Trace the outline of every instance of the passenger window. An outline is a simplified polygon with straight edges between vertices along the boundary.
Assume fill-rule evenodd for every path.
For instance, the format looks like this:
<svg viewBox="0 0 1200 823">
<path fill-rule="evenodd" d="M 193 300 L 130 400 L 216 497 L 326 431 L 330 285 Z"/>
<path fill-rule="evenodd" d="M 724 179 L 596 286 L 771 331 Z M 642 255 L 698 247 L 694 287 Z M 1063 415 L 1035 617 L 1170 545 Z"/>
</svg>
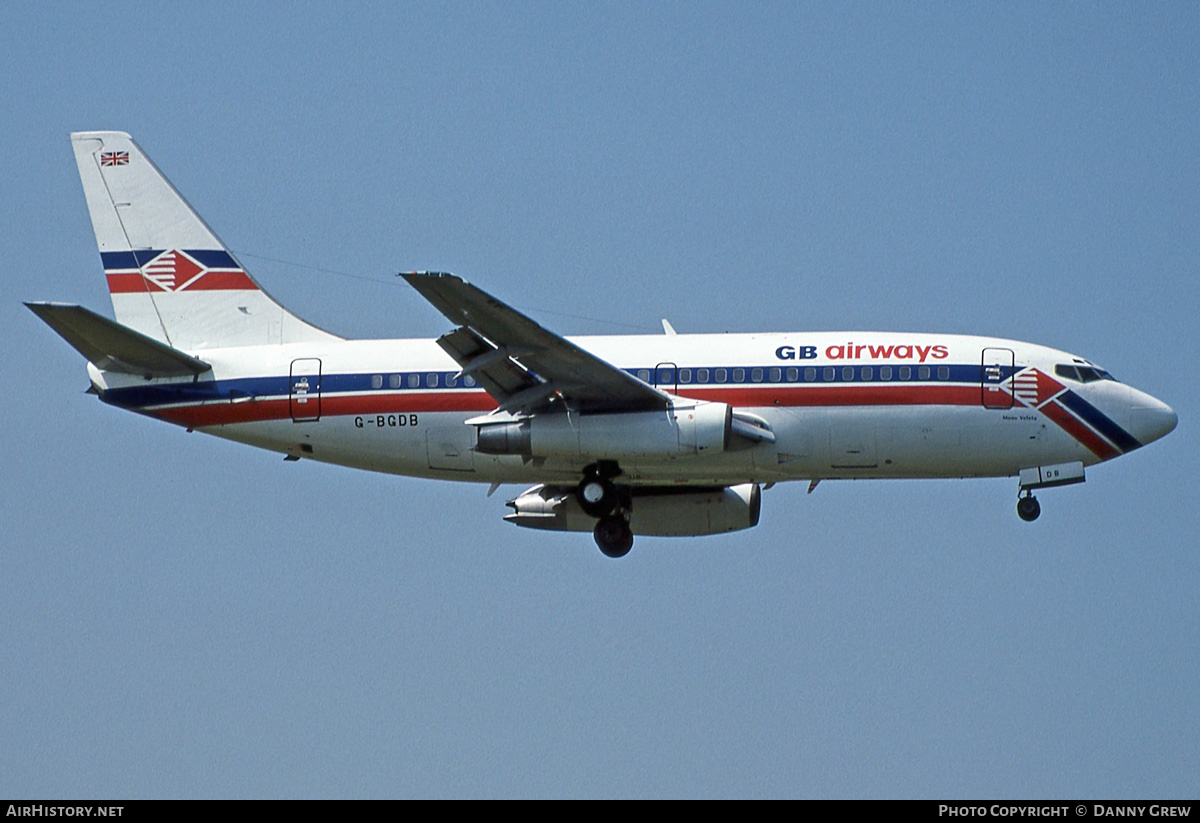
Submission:
<svg viewBox="0 0 1200 823">
<path fill-rule="evenodd" d="M 890 381 L 892 377 L 892 367 L 887 366 L 880 367 L 880 372 L 879 376 L 882 381 Z"/>
<path fill-rule="evenodd" d="M 433 388 L 438 386 L 438 379 L 439 375 L 436 373 L 430 373 L 428 377 L 427 387 Z"/>
<path fill-rule="evenodd" d="M 733 382 L 737 383 L 741 383 L 745 381 L 745 369 L 739 368 L 733 370 Z"/>
<path fill-rule="evenodd" d="M 835 380 L 836 370 L 832 367 L 826 367 L 823 371 L 823 379 L 827 382 L 831 382 Z"/>
<path fill-rule="evenodd" d="M 931 370 L 929 366 L 920 366 L 918 370 L 918 380 L 928 380 L 931 374 Z"/>
<path fill-rule="evenodd" d="M 937 376 L 939 380 L 949 380 L 950 371 L 948 366 L 938 366 Z"/>
<path fill-rule="evenodd" d="M 382 388 L 383 383 L 383 379 L 382 375 L 372 375 L 370 384 L 372 389 L 377 389 Z"/>
<path fill-rule="evenodd" d="M 902 380 L 909 380 L 911 377 L 911 367 L 907 366 L 901 366 L 899 369 L 899 378 Z"/>
<path fill-rule="evenodd" d="M 861 377 L 863 381 L 869 381 L 873 379 L 873 367 L 869 366 L 863 366 L 861 372 Z"/>
<path fill-rule="evenodd" d="M 709 370 L 705 368 L 701 368 L 703 369 L 698 369 L 696 374 L 698 383 L 707 383 L 709 379 Z"/>
<path fill-rule="evenodd" d="M 644 382 L 650 382 L 650 373 L 648 369 L 639 369 L 637 372 L 637 377 Z"/>
<path fill-rule="evenodd" d="M 467 375 L 463 379 L 464 386 L 468 387 L 473 387 L 476 385 L 476 381 L 473 376 Z"/>
<path fill-rule="evenodd" d="M 754 382 L 762 382 L 763 376 L 763 368 L 754 368 L 751 372 L 751 380 Z"/>
<path fill-rule="evenodd" d="M 415 388 L 419 387 L 420 383 L 420 374 L 413 373 L 408 375 L 407 380 L 407 384 L 409 388 Z"/>
<path fill-rule="evenodd" d="M 854 377 L 854 368 L 847 366 L 842 368 L 842 381 L 853 381 Z"/>
<path fill-rule="evenodd" d="M 727 376 L 727 370 L 722 368 L 717 368 L 715 372 L 714 378 L 716 383 L 722 383 L 726 382 Z"/>
<path fill-rule="evenodd" d="M 797 382 L 799 377 L 799 371 L 796 367 L 791 367 L 787 369 L 786 378 L 788 382 Z"/>
<path fill-rule="evenodd" d="M 457 377 L 453 374 L 447 374 L 445 382 L 446 387 L 450 388 L 454 388 L 457 384 Z"/>
<path fill-rule="evenodd" d="M 816 367 L 806 367 L 804 373 L 804 380 L 807 382 L 811 382 L 816 380 Z"/>
<path fill-rule="evenodd" d="M 398 374 L 394 374 L 388 376 L 388 383 L 390 388 L 397 389 L 401 387 L 401 376 Z"/>
<path fill-rule="evenodd" d="M 691 373 L 691 369 L 684 368 L 679 370 L 679 383 L 690 383 L 692 374 Z"/>
</svg>

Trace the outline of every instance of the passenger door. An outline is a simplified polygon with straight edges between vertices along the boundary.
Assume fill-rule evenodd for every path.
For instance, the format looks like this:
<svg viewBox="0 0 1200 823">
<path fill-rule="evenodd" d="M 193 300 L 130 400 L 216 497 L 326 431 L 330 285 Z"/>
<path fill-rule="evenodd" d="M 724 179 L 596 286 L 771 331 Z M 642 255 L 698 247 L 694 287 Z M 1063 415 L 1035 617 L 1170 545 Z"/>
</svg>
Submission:
<svg viewBox="0 0 1200 823">
<path fill-rule="evenodd" d="M 320 384 L 321 380 L 321 360 L 315 358 L 293 359 L 291 366 L 290 393 L 290 413 L 294 422 L 314 422 L 320 419 L 321 409 Z"/>
<path fill-rule="evenodd" d="M 1014 364 L 1014 352 L 1006 348 L 989 348 L 982 350 L 980 378 L 982 406 L 991 409 L 1010 409 L 1014 406 L 1013 386 Z"/>
</svg>

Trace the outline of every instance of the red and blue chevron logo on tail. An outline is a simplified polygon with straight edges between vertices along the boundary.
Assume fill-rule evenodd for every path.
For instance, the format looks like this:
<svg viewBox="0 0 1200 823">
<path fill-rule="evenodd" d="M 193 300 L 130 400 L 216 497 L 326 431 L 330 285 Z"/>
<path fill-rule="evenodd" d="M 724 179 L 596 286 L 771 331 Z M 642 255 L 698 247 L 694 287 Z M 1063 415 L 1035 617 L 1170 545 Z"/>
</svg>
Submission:
<svg viewBox="0 0 1200 823">
<path fill-rule="evenodd" d="M 168 251 L 143 266 L 141 270 L 144 277 L 153 284 L 164 291 L 183 291 L 206 271 L 189 257 L 179 251 Z"/>
<path fill-rule="evenodd" d="M 142 250 L 126 252 L 106 252 L 101 254 L 111 294 L 228 290 L 258 290 L 257 286 L 227 251 L 221 250 Z"/>
</svg>

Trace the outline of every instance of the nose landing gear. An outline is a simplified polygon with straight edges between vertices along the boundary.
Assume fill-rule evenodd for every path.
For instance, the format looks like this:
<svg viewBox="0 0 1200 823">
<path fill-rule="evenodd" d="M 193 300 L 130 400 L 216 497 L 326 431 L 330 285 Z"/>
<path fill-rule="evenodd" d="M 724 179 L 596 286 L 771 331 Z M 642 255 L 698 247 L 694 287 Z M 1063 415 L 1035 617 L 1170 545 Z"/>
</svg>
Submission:
<svg viewBox="0 0 1200 823">
<path fill-rule="evenodd" d="M 1026 522 L 1031 522 L 1037 519 L 1040 514 L 1040 505 L 1031 492 L 1026 491 L 1024 496 L 1019 497 L 1017 503 L 1017 512 L 1019 517 Z"/>
<path fill-rule="evenodd" d="M 1038 502 L 1032 493 L 1034 489 L 1049 488 L 1077 484 L 1085 482 L 1085 471 L 1082 462 L 1076 461 L 1070 463 L 1056 464 L 1023 469 L 1019 473 L 1019 495 L 1017 503 L 1017 514 L 1023 521 L 1032 522 L 1038 518 L 1041 510 Z"/>
</svg>

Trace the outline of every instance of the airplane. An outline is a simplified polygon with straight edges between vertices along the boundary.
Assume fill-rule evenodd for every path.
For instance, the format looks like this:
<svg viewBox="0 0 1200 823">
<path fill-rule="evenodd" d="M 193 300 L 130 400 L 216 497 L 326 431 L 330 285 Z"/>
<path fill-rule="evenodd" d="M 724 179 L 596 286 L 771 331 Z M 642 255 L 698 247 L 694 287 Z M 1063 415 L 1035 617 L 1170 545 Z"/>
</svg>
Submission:
<svg viewBox="0 0 1200 823">
<path fill-rule="evenodd" d="M 508 503 L 508 522 L 541 530 L 591 531 L 600 550 L 610 558 L 627 555 L 636 535 L 699 536 L 748 529 L 759 522 L 762 491 L 781 481 L 848 479 L 1018 477 L 1017 514 L 1031 522 L 1041 513 L 1034 490 L 1085 482 L 1085 468 L 1131 452 L 1173 431 L 1178 416 L 1167 404 L 1118 380 L 1090 360 L 1044 346 L 992 337 L 892 332 L 810 332 L 743 334 L 676 334 L 665 319 L 663 335 L 561 337 L 486 292 L 449 273 L 411 272 L 400 275 L 454 326 L 438 339 L 348 340 L 302 320 L 271 299 L 126 132 L 79 132 L 71 140 L 113 305 L 115 321 L 75 304 L 32 302 L 26 305 L 87 359 L 91 390 L 108 404 L 194 430 L 284 454 L 287 461 L 309 459 L 391 474 L 490 484 L 532 484 Z"/>
</svg>

